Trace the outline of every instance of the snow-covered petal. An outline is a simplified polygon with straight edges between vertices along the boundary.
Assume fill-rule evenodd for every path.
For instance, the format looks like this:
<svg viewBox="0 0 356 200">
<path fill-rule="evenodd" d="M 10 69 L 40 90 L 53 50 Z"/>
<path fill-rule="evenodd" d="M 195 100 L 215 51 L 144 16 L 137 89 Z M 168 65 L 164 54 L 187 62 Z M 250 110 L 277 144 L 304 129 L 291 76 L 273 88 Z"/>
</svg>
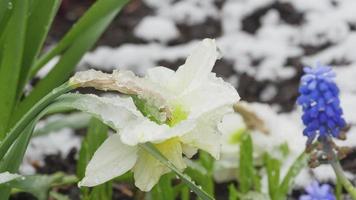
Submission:
<svg viewBox="0 0 356 200">
<path fill-rule="evenodd" d="M 101 184 L 125 173 L 131 169 L 135 165 L 137 158 L 137 147 L 128 146 L 122 143 L 118 134 L 114 134 L 106 139 L 102 145 L 98 149 L 93 156 L 91 160 L 87 166 L 84 177 L 79 184 L 79 186 L 87 186 L 92 187 Z"/>
<path fill-rule="evenodd" d="M 136 145 L 139 143 L 151 142 L 155 143 L 159 143 L 168 139 L 186 134 L 195 128 L 195 122 L 191 120 L 185 120 L 181 122 L 173 127 L 169 127 L 168 125 L 164 124 L 160 125 L 143 117 L 130 124 L 125 127 L 120 133 L 122 142 L 128 145 Z"/>
<path fill-rule="evenodd" d="M 22 176 L 18 174 L 14 174 L 7 172 L 2 172 L 4 173 L 0 173 L 0 184 L 6 183 L 13 180 L 18 178 Z"/>
<path fill-rule="evenodd" d="M 160 109 L 164 109 L 165 112 L 168 112 L 167 115 L 169 115 L 169 107 L 167 100 L 171 98 L 169 95 L 172 94 L 159 84 L 156 83 L 145 78 L 138 77 L 130 71 L 118 70 L 113 71 L 113 77 L 116 81 L 116 86 L 121 89 L 117 90 L 125 94 L 136 95 L 140 98 L 144 99 L 150 104 Z"/>
<path fill-rule="evenodd" d="M 180 66 L 176 72 L 170 84 L 168 87 L 177 94 L 183 93 L 191 90 L 200 85 L 204 83 L 208 76 L 211 72 L 216 60 L 219 58 L 219 53 L 214 39 L 204 39 L 193 51 L 188 57 L 184 65 Z"/>
<path fill-rule="evenodd" d="M 160 85 L 163 87 L 167 87 L 167 83 L 169 83 L 174 75 L 175 73 L 176 72 L 166 67 L 155 67 L 147 70 L 147 73 L 146 78 L 151 81 Z"/>
<path fill-rule="evenodd" d="M 127 97 L 114 96 L 112 97 L 99 97 L 95 95 L 88 94 L 82 95 L 84 94 L 68 94 L 67 96 L 72 97 L 71 106 L 79 110 L 86 112 L 95 116 L 108 125 L 114 129 L 119 130 L 123 128 L 126 124 L 136 120 L 138 118 L 144 116 L 137 109 L 134 103 L 131 98 Z"/>
<path fill-rule="evenodd" d="M 181 141 L 185 144 L 201 149 L 211 154 L 215 159 L 219 159 L 220 155 L 221 143 L 221 137 L 220 133 L 217 128 L 217 125 L 224 115 L 229 112 L 233 112 L 231 106 L 224 106 L 218 108 L 214 110 L 201 115 L 201 117 L 197 119 L 197 124 L 195 129 L 181 137 Z"/>
<path fill-rule="evenodd" d="M 221 78 L 216 77 L 214 73 L 210 73 L 208 77 L 207 81 L 199 87 L 179 97 L 178 98 L 182 105 L 187 109 L 189 109 L 189 118 L 192 119 L 197 118 L 202 115 L 209 111 L 214 110 L 219 107 L 224 106 L 230 105 L 232 107 L 233 104 L 238 102 L 240 98 L 236 90 L 233 86 L 226 82 Z"/>
<path fill-rule="evenodd" d="M 134 168 L 134 172 L 135 184 L 140 190 L 145 191 L 150 191 L 154 185 L 158 182 L 161 176 L 171 171 L 159 161 L 144 150 L 139 150 L 139 154 L 137 162 Z M 179 141 L 175 139 L 171 139 L 159 144 L 155 145 L 158 150 L 171 162 L 175 165 L 178 169 L 183 170 L 186 166 L 183 159 L 181 146 Z"/>
</svg>

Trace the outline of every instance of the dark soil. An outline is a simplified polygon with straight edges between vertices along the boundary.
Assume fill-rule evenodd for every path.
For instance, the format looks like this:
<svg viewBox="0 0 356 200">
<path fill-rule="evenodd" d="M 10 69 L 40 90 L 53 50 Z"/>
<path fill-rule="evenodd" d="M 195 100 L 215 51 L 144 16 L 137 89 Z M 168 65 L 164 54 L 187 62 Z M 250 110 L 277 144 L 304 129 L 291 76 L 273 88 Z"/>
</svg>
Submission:
<svg viewBox="0 0 356 200">
<path fill-rule="evenodd" d="M 266 6 L 259 9 L 258 9 L 251 14 L 246 17 L 242 20 L 242 30 L 243 30 L 251 34 L 253 34 L 257 32 L 261 25 L 261 19 L 268 11 L 272 10 L 276 10 L 279 14 L 284 22 L 291 25 L 300 25 L 303 23 L 304 17 L 303 13 L 301 13 L 295 10 L 295 9 L 290 3 L 286 2 L 274 2 L 271 4 Z"/>
</svg>

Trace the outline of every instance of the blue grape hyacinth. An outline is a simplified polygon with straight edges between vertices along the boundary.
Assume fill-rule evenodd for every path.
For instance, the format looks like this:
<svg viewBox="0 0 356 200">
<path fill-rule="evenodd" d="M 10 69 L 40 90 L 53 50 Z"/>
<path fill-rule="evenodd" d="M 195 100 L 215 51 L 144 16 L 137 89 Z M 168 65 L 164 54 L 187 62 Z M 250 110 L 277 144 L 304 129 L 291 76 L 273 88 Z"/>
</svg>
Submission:
<svg viewBox="0 0 356 200">
<path fill-rule="evenodd" d="M 297 100 L 297 103 L 302 106 L 303 112 L 302 118 L 305 128 L 303 134 L 309 138 L 307 144 L 310 144 L 317 137 L 320 139 L 330 136 L 337 138 L 340 138 L 340 130 L 346 126 L 345 120 L 342 116 L 343 112 L 340 106 L 339 94 L 339 90 L 335 82 L 334 83 L 335 74 L 330 67 L 322 66 L 318 66 L 315 68 L 305 67 L 304 70 L 305 74 L 302 76 L 299 89 L 300 95 Z"/>
<path fill-rule="evenodd" d="M 330 185 L 326 184 L 319 185 L 319 183 L 315 181 L 305 188 L 307 194 L 301 195 L 299 199 L 300 200 L 334 200 L 336 199 L 334 194 Z"/>
</svg>

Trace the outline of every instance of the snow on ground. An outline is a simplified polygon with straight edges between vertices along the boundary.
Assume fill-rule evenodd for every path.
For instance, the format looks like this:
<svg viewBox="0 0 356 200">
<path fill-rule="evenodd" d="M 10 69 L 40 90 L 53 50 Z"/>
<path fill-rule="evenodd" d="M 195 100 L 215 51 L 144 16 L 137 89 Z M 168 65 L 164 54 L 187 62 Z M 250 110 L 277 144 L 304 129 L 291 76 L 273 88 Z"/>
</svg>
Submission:
<svg viewBox="0 0 356 200">
<path fill-rule="evenodd" d="M 80 149 L 81 140 L 79 136 L 75 135 L 73 130 L 68 128 L 62 128 L 64 129 L 57 130 L 50 133 L 42 136 L 34 137 L 30 142 L 25 154 L 23 163 L 20 169 L 21 174 L 31 174 L 35 173 L 35 168 L 34 170 L 33 164 L 41 166 L 44 164 L 43 159 L 45 155 L 60 154 L 64 159 L 73 148 Z M 42 127 L 47 123 L 52 121 L 58 119 L 58 117 L 65 117 L 62 115 L 60 116 L 52 116 L 45 120 L 40 121 L 36 126 L 35 130 Z"/>
<path fill-rule="evenodd" d="M 356 103 L 356 58 L 354 51 L 356 44 L 356 2 L 352 0 L 294 0 L 290 1 L 282 0 L 225 0 L 219 8 L 214 0 L 184 0 L 180 1 L 152 0 L 144 0 L 146 4 L 155 10 L 153 14 L 144 18 L 134 30 L 134 34 L 147 42 L 140 44 L 131 44 L 127 43 L 114 48 L 102 46 L 85 55 L 77 70 L 83 70 L 93 67 L 108 71 L 115 68 L 132 70 L 141 75 L 149 68 L 157 65 L 159 61 L 173 62 L 186 56 L 200 38 L 195 38 L 185 43 L 172 45 L 168 43 L 180 37 L 182 29 L 178 29 L 178 24 L 185 24 L 193 26 L 201 24 L 210 19 L 217 20 L 221 25 L 221 34 L 216 37 L 217 42 L 221 50 L 224 60 L 232 63 L 233 73 L 230 77 L 225 77 L 237 86 L 240 74 L 246 74 L 252 77 L 258 82 L 268 81 L 272 83 L 276 83 L 293 78 L 297 75 L 297 67 L 289 61 L 296 58 L 304 65 L 314 65 L 318 62 L 334 66 L 341 93 L 341 101 L 345 114 L 346 120 L 354 126 L 356 122 L 356 114 L 353 110 Z M 255 143 L 270 148 L 271 144 L 287 142 L 294 156 L 298 155 L 304 148 L 305 139 L 302 135 L 302 126 L 300 120 L 300 111 L 296 109 L 289 113 L 278 114 L 278 105 L 272 106 L 265 104 L 257 103 L 252 105 L 258 115 L 260 115 L 271 130 L 271 136 L 254 134 Z M 267 101 L 274 98 L 280 92 L 274 85 L 270 83 L 260 95 L 261 101 Z M 316 177 L 322 180 L 335 178 L 329 168 L 325 166 L 313 170 Z M 356 146 L 356 128 L 353 126 L 348 134 L 349 139 L 342 144 Z M 297 185 L 306 185 L 311 179 L 311 175 L 305 170 L 297 179 Z M 55 144 L 42 146 L 39 138 L 32 143 L 38 143 L 38 149 L 45 152 L 52 146 L 58 147 L 58 151 L 64 151 L 65 147 L 59 147 Z M 67 132 L 55 141 L 65 141 L 71 133 Z M 37 151 L 31 147 L 28 151 L 29 155 L 37 155 Z M 286 167 L 292 161 L 286 161 Z M 250 26 L 245 24 L 250 19 Z"/>
</svg>

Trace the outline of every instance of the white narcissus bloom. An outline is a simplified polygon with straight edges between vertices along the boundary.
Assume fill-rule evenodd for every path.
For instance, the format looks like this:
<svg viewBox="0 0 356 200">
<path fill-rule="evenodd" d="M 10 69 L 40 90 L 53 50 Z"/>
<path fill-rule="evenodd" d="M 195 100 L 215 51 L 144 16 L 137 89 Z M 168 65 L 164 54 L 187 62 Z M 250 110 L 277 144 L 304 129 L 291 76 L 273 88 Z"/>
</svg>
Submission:
<svg viewBox="0 0 356 200">
<path fill-rule="evenodd" d="M 215 42 L 211 39 L 205 39 L 195 48 L 184 64 L 175 71 L 162 67 L 151 68 L 145 77 L 141 78 L 128 71 L 114 71 L 112 75 L 92 70 L 78 73 L 69 81 L 73 84 L 77 84 L 83 87 L 94 87 L 101 90 L 114 90 L 132 96 L 130 97 L 100 97 L 92 95 L 85 95 L 85 98 L 80 98 L 73 102 L 77 108 L 93 114 L 115 129 L 118 133 L 111 136 L 100 146 L 87 166 L 84 179 L 78 184 L 82 186 L 95 186 L 121 175 L 132 169 L 134 173 L 135 185 L 143 191 L 149 191 L 159 180 L 161 176 L 170 170 L 144 150 L 139 148 L 140 143 L 152 142 L 161 153 L 181 171 L 186 167 L 183 156 L 191 158 L 199 148 L 209 153 L 218 160 L 220 153 L 220 135 L 217 129 L 217 124 L 227 112 L 232 112 L 232 105 L 240 99 L 236 89 L 211 72 L 216 60 L 219 56 Z"/>
</svg>

